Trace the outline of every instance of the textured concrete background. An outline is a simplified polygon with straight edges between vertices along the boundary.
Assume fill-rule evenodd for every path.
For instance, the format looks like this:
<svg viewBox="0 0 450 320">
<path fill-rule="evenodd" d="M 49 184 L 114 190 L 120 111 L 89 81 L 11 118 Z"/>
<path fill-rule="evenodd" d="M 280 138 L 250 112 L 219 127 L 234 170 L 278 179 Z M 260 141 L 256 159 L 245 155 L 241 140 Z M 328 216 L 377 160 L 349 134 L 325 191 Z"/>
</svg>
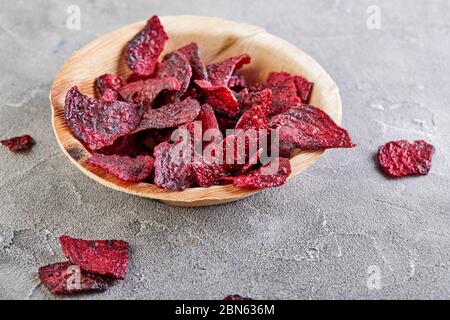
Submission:
<svg viewBox="0 0 450 320">
<path fill-rule="evenodd" d="M 448 85 L 450 81 L 450 3 L 446 1 L 290 1 L 286 0 L 210 1 L 181 0 L 101 1 L 24 1 L 2 0 L 0 16 L 0 138 L 26 133 L 33 135 L 38 143 L 29 154 L 15 155 L 0 149 L 0 299 L 52 299 L 35 275 L 39 266 L 63 260 L 57 240 L 60 234 L 89 238 L 117 238 L 129 241 L 132 248 L 131 269 L 127 281 L 118 283 L 107 292 L 92 298 L 159 299 L 220 299 L 229 294 L 249 295 L 255 299 L 382 298 L 450 298 L 450 164 L 450 122 Z M 171 208 L 161 204 L 112 191 L 94 182 L 79 172 L 59 150 L 51 128 L 48 92 L 53 77 L 72 52 L 105 33 L 133 22 L 145 19 L 154 14 L 165 15 L 190 14 L 217 16 L 258 25 L 296 45 L 312 55 L 329 71 L 341 89 L 344 105 L 344 123 L 360 146 L 356 150 L 329 151 L 315 166 L 283 188 L 266 192 L 244 201 L 214 208 L 192 209 Z M 437 147 L 433 171 L 429 176 L 396 181 L 388 180 L 377 171 L 373 156 L 379 146 L 390 139 L 427 139 Z M 81 7 L 81 31 L 66 29 L 67 8 L 71 3 Z M 366 25 L 368 5 L 377 4 L 381 10 L 381 30 L 369 30 Z M 367 273 L 371 265 L 381 269 L 381 290 L 368 290 Z"/>
</svg>

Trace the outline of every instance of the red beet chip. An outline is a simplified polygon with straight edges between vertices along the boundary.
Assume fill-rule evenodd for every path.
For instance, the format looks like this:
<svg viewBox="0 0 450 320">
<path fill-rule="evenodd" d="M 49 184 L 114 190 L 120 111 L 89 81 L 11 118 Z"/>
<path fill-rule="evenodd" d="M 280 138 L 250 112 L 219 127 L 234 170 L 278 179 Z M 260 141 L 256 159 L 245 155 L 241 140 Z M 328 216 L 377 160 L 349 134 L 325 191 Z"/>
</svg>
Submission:
<svg viewBox="0 0 450 320">
<path fill-rule="evenodd" d="M 243 297 L 239 295 L 231 295 L 226 297 L 225 296 L 224 301 L 251 301 L 254 300 L 248 297 Z"/>
<path fill-rule="evenodd" d="M 274 161 L 267 165 L 260 168 L 260 169 L 253 171 L 248 174 L 233 178 L 233 185 L 238 188 L 257 189 L 264 189 L 278 187 L 284 185 L 287 180 L 291 174 L 291 167 L 289 159 L 279 158 L 279 161 Z M 274 169 L 277 173 L 270 172 L 269 168 Z"/>
<path fill-rule="evenodd" d="M 378 159 L 381 170 L 388 176 L 396 178 L 414 175 L 428 175 L 431 170 L 432 164 L 432 160 L 435 150 L 433 146 L 424 141 L 415 141 L 414 143 L 410 143 L 407 141 L 397 141 L 388 143 L 380 148 L 378 152 Z"/>
<path fill-rule="evenodd" d="M 254 91 L 250 91 L 247 89 L 243 89 L 238 95 L 238 99 L 241 111 L 244 112 L 250 109 L 255 105 L 259 105 L 263 107 L 265 111 L 266 117 L 268 116 L 271 108 L 272 102 L 272 92 L 270 89 L 266 89 Z"/>
<path fill-rule="evenodd" d="M 137 105 L 118 101 L 109 102 L 99 101 L 81 94 L 78 87 L 73 87 L 67 94 L 65 104 L 65 118 L 69 127 L 77 138 L 86 144 L 89 149 L 96 150 L 112 145 L 119 138 L 127 135 L 133 131 L 139 123 L 141 116 Z"/>
<path fill-rule="evenodd" d="M 98 276 L 84 272 L 79 272 L 79 279 L 76 272 L 80 271 L 78 266 L 74 266 L 69 262 L 64 262 L 45 266 L 40 268 L 38 272 L 41 281 L 49 290 L 52 294 L 59 295 L 71 295 L 85 293 L 89 293 L 102 292 L 106 290 L 108 284 L 105 280 Z"/>
<path fill-rule="evenodd" d="M 281 146 L 285 146 L 280 150 L 280 154 L 288 156 L 291 149 L 314 150 L 337 148 L 353 148 L 354 146 L 347 131 L 339 126 L 323 111 L 315 107 L 307 105 L 294 106 L 282 114 L 272 117 L 269 121 L 270 128 L 279 129 L 279 135 Z"/>
<path fill-rule="evenodd" d="M 192 170 L 192 164 L 189 158 L 191 158 L 192 152 L 191 148 L 187 148 L 183 146 L 183 143 L 174 144 L 172 145 L 168 143 L 162 143 L 156 147 L 154 152 L 155 160 L 155 176 L 154 181 L 156 186 L 163 189 L 175 191 L 182 191 L 192 186 L 194 182 L 194 178 Z"/>
<path fill-rule="evenodd" d="M 297 88 L 293 79 L 291 75 L 287 73 L 277 73 L 275 72 L 270 74 L 266 84 L 267 88 L 272 89 L 272 103 L 270 111 L 270 115 L 274 115 L 282 113 L 286 111 L 290 108 L 294 106 L 300 105 L 302 103 L 301 99 L 297 96 Z"/>
<path fill-rule="evenodd" d="M 256 105 L 252 107 L 252 108 L 245 112 L 238 122 L 235 129 L 238 130 L 243 130 L 245 131 L 250 129 L 261 130 L 269 130 L 267 115 L 267 106 L 260 105 Z"/>
<path fill-rule="evenodd" d="M 208 76 L 206 68 L 204 64 L 201 60 L 201 56 L 199 47 L 198 47 L 197 43 L 192 43 L 182 48 L 178 49 L 178 51 L 184 54 L 188 59 L 190 63 L 192 70 L 192 76 L 193 80 L 207 80 Z"/>
<path fill-rule="evenodd" d="M 161 79 L 170 78 L 175 78 L 179 81 L 180 85 L 180 89 L 177 95 L 181 96 L 185 93 L 189 86 L 192 76 L 192 70 L 191 65 L 187 57 L 181 52 L 176 51 L 169 54 L 165 57 L 163 61 L 159 66 L 157 72 L 156 77 Z"/>
<path fill-rule="evenodd" d="M 192 165 L 192 168 L 197 185 L 203 188 L 208 188 L 212 186 L 217 185 L 222 178 L 228 174 L 227 170 L 227 166 L 223 164 L 209 163 L 205 161 L 197 162 Z"/>
<path fill-rule="evenodd" d="M 310 82 L 304 78 L 300 76 L 294 76 L 292 77 L 297 89 L 297 94 L 301 99 L 303 103 L 309 103 L 314 84 L 314 83 Z"/>
<path fill-rule="evenodd" d="M 152 157 L 148 156 L 140 156 L 133 158 L 126 156 L 110 155 L 96 154 L 85 162 L 89 165 L 99 167 L 111 174 L 124 181 L 133 182 L 141 182 L 149 178 L 153 170 L 154 161 Z"/>
<path fill-rule="evenodd" d="M 250 63 L 251 59 L 249 55 L 244 54 L 236 57 L 229 58 L 221 62 L 207 66 L 208 78 L 209 82 L 214 86 L 219 86 L 228 87 L 229 82 L 232 76 L 235 71 L 240 69 L 245 65 Z"/>
<path fill-rule="evenodd" d="M 206 101 L 213 109 L 225 114 L 231 117 L 236 117 L 239 113 L 239 108 L 238 101 L 234 94 L 232 90 L 225 86 L 213 86 L 209 81 L 196 80 L 195 82 L 200 88 L 206 92 Z"/>
<path fill-rule="evenodd" d="M 130 134 L 130 135 L 122 137 L 116 140 L 116 142 L 112 145 L 101 149 L 96 152 L 106 155 L 111 155 L 128 156 L 133 158 L 139 155 L 143 155 L 150 154 L 149 150 L 148 150 L 143 142 L 143 137 L 139 134 Z"/>
<path fill-rule="evenodd" d="M 228 87 L 232 88 L 233 89 L 242 89 L 247 87 L 247 82 L 245 76 L 239 73 L 235 72 L 230 78 L 229 82 L 228 83 Z"/>
<path fill-rule="evenodd" d="M 66 236 L 61 236 L 59 240 L 64 254 L 70 262 L 80 267 L 84 271 L 120 280 L 124 280 L 127 274 L 129 257 L 129 246 L 127 242 L 116 240 L 104 240 L 92 241 L 76 239 Z"/>
<path fill-rule="evenodd" d="M 147 109 L 152 107 L 152 104 L 158 95 L 165 91 L 179 91 L 181 87 L 180 83 L 177 79 L 173 78 L 166 78 L 164 79 L 149 79 L 149 80 L 133 82 L 126 85 L 119 90 L 119 94 L 128 102 L 144 106 L 146 110 Z"/>
<path fill-rule="evenodd" d="M 210 105 L 206 104 L 204 104 L 201 109 L 201 111 L 199 115 L 197 120 L 198 120 L 202 122 L 202 128 L 204 133 L 208 131 L 209 130 L 219 130 L 219 127 L 217 119 L 213 109 L 212 109 Z"/>
<path fill-rule="evenodd" d="M 14 152 L 18 152 L 25 151 L 31 149 L 34 144 L 34 141 L 30 135 L 26 135 L 18 137 L 0 141 L 0 143 L 6 147 L 11 151 Z"/>
<path fill-rule="evenodd" d="M 140 124 L 134 133 L 136 133 L 151 129 L 156 129 L 175 128 L 181 125 L 194 121 L 200 113 L 201 109 L 201 104 L 196 100 L 191 98 L 187 98 L 181 102 L 163 106 L 158 109 L 149 109 L 144 115 Z"/>
<path fill-rule="evenodd" d="M 128 44 L 126 55 L 126 60 L 129 67 L 132 70 L 136 73 L 143 76 L 149 76 L 153 74 L 158 63 L 158 59 L 164 48 L 166 42 L 169 38 L 164 29 L 158 17 L 154 15 L 147 23 L 144 29 L 135 36 Z"/>
<path fill-rule="evenodd" d="M 122 79 L 120 76 L 111 74 L 104 74 L 96 79 L 95 84 L 96 89 L 101 100 L 106 101 L 114 101 L 119 100 L 119 96 L 118 91 L 124 84 Z"/>
</svg>

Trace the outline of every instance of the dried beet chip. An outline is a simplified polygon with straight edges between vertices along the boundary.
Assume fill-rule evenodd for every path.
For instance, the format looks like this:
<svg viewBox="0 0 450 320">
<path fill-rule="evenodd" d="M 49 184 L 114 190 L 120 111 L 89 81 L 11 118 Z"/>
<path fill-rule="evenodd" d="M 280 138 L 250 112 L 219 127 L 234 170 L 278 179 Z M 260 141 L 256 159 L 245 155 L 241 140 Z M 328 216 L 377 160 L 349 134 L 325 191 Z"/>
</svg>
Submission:
<svg viewBox="0 0 450 320">
<path fill-rule="evenodd" d="M 219 130 L 219 127 L 217 119 L 213 109 L 212 109 L 210 105 L 206 104 L 204 104 L 201 109 L 201 111 L 199 115 L 197 120 L 198 120 L 202 122 L 202 128 L 204 133 L 208 131 L 209 130 Z"/>
<path fill-rule="evenodd" d="M 292 149 L 315 150 L 337 148 L 353 148 L 354 146 L 347 131 L 339 126 L 323 111 L 315 107 L 308 105 L 294 106 L 282 114 L 272 117 L 269 122 L 270 127 L 279 130 L 279 136 L 281 144 L 286 148 L 291 147 Z M 284 155 L 288 150 L 283 150 Z"/>
<path fill-rule="evenodd" d="M 243 89 L 238 95 L 237 94 L 241 112 L 244 112 L 250 109 L 255 105 L 259 105 L 263 107 L 267 118 L 271 109 L 272 101 L 272 90 L 268 89 L 253 91 L 249 91 L 248 89 Z"/>
<path fill-rule="evenodd" d="M 243 297 L 239 295 L 231 295 L 226 297 L 225 296 L 224 301 L 251 301 L 254 299 L 247 297 Z"/>
<path fill-rule="evenodd" d="M 192 151 L 190 147 L 185 147 L 183 142 L 181 142 L 176 144 L 162 143 L 156 147 L 154 152 L 155 160 L 155 176 L 154 181 L 156 186 L 163 189 L 175 191 L 182 191 L 192 186 L 194 182 L 191 159 L 192 155 Z"/>
<path fill-rule="evenodd" d="M 158 17 L 154 15 L 147 23 L 144 29 L 135 36 L 128 44 L 126 55 L 126 60 L 129 67 L 132 70 L 136 73 L 142 76 L 149 76 L 153 74 L 158 63 L 158 59 L 164 48 L 166 42 L 169 38 L 164 29 Z"/>
<path fill-rule="evenodd" d="M 310 101 L 311 94 L 313 89 L 314 83 L 310 82 L 304 78 L 300 76 L 294 76 L 292 77 L 297 89 L 297 95 L 301 98 L 302 102 L 308 104 Z"/>
<path fill-rule="evenodd" d="M 194 121 L 200 113 L 201 109 L 201 104 L 196 100 L 191 98 L 187 98 L 182 102 L 164 106 L 158 109 L 149 109 L 144 115 L 140 124 L 134 132 L 136 133 L 151 129 L 156 129 L 175 128 L 181 125 Z"/>
<path fill-rule="evenodd" d="M 290 108 L 294 106 L 300 105 L 302 103 L 301 99 L 297 96 L 297 88 L 293 79 L 290 74 L 286 73 L 280 73 L 274 72 L 269 75 L 266 86 L 272 90 L 272 103 L 270 111 L 270 115 L 276 115 L 282 113 L 286 111 Z"/>
<path fill-rule="evenodd" d="M 206 101 L 213 109 L 223 113 L 231 117 L 236 117 L 239 113 L 239 108 L 238 101 L 234 94 L 232 90 L 227 87 L 223 86 L 215 86 L 210 83 L 211 82 L 198 80 L 194 82 L 200 87 L 200 88 L 206 92 Z"/>
<path fill-rule="evenodd" d="M 157 78 L 162 79 L 171 78 L 175 78 L 179 81 L 180 85 L 178 96 L 182 96 L 188 88 L 192 77 L 192 69 L 189 61 L 187 57 L 181 52 L 176 51 L 169 54 L 164 58 L 163 62 L 159 66 L 156 75 Z"/>
<path fill-rule="evenodd" d="M 71 295 L 85 293 L 104 292 L 107 288 L 108 282 L 99 276 L 91 274 L 77 270 L 78 266 L 74 266 L 69 262 L 64 262 L 45 266 L 40 268 L 38 272 L 41 281 L 53 295 Z M 76 272 L 80 271 L 79 276 L 79 279 Z M 72 281 L 69 284 L 68 281 Z"/>
<path fill-rule="evenodd" d="M 76 239 L 66 236 L 61 236 L 59 240 L 64 254 L 70 262 L 80 267 L 84 271 L 108 277 L 115 279 L 124 280 L 126 276 L 128 268 L 129 250 L 129 246 L 127 242 L 116 240 L 104 240 L 92 241 Z"/>
<path fill-rule="evenodd" d="M 245 54 L 235 57 L 229 58 L 221 62 L 207 66 L 208 80 L 213 86 L 217 86 L 228 87 L 230 79 L 235 71 L 240 69 L 245 65 L 250 63 L 251 59 L 249 55 Z"/>
<path fill-rule="evenodd" d="M 85 162 L 89 165 L 99 167 L 103 169 L 107 172 L 124 181 L 133 182 L 141 182 L 149 178 L 153 170 L 154 161 L 152 157 L 148 156 L 139 156 L 135 158 L 131 158 L 126 156 L 95 154 Z"/>
<path fill-rule="evenodd" d="M 428 175 L 431 170 L 433 157 L 435 150 L 433 146 L 424 141 L 415 141 L 414 143 L 410 143 L 407 141 L 397 141 L 388 143 L 380 148 L 378 152 L 378 159 L 381 170 L 388 176 L 396 178 L 415 175 Z"/>
<path fill-rule="evenodd" d="M 267 165 L 257 170 L 253 171 L 248 174 L 233 178 L 233 185 L 238 188 L 259 189 L 264 189 L 278 187 L 284 184 L 287 180 L 291 174 L 291 167 L 289 159 L 279 158 L 279 160 L 274 161 Z M 278 171 L 275 173 L 270 173 L 272 167 Z M 267 173 L 267 169 L 269 172 Z"/>
<path fill-rule="evenodd" d="M 0 143 L 6 147 L 11 151 L 14 152 L 18 152 L 25 151 L 31 149 L 34 144 L 34 141 L 30 135 L 26 135 L 18 137 L 0 141 Z"/>
<path fill-rule="evenodd" d="M 185 55 L 188 59 L 190 63 L 192 70 L 192 80 L 207 80 L 208 76 L 206 68 L 204 64 L 201 60 L 201 56 L 199 47 L 198 47 L 197 43 L 192 43 L 177 50 Z"/>
<path fill-rule="evenodd" d="M 116 140 L 114 144 L 110 146 L 99 149 L 97 152 L 101 154 L 108 155 L 128 156 L 134 158 L 140 155 L 147 155 L 151 154 L 150 152 L 143 142 L 143 137 L 139 134 L 130 134 L 130 135 L 122 137 Z"/>
<path fill-rule="evenodd" d="M 89 149 L 96 150 L 112 145 L 119 138 L 127 135 L 133 131 L 139 123 L 141 116 L 137 105 L 118 101 L 110 102 L 99 101 L 81 94 L 78 87 L 73 87 L 67 94 L 65 104 L 65 118 L 68 125 L 77 138 L 86 144 Z"/>
<path fill-rule="evenodd" d="M 252 108 L 245 112 L 238 122 L 235 129 L 238 130 L 243 130 L 245 131 L 250 129 L 261 130 L 269 130 L 267 115 L 267 106 L 259 105 L 254 105 Z"/>
<path fill-rule="evenodd" d="M 194 177 L 197 185 L 203 188 L 208 188 L 212 186 L 217 185 L 222 178 L 228 174 L 227 166 L 223 164 L 218 164 L 212 163 L 210 164 L 205 161 L 197 162 L 192 165 L 192 169 L 194 173 Z"/>
<path fill-rule="evenodd" d="M 96 89 L 99 96 L 101 100 L 106 101 L 114 101 L 119 100 L 120 96 L 119 97 L 118 91 L 124 84 L 122 79 L 120 76 L 111 74 L 104 74 L 96 79 L 95 84 Z"/>
<path fill-rule="evenodd" d="M 158 95 L 165 91 L 178 91 L 181 87 L 180 83 L 177 79 L 173 78 L 166 78 L 164 79 L 151 79 L 144 81 L 139 81 L 127 84 L 119 90 L 119 94 L 128 102 L 144 106 L 146 110 L 147 109 L 151 108 L 154 101 Z"/>
<path fill-rule="evenodd" d="M 231 89 L 236 89 L 240 90 L 247 87 L 247 82 L 245 76 L 239 73 L 235 72 L 230 78 L 229 82 L 228 83 L 228 87 L 233 88 Z"/>
</svg>

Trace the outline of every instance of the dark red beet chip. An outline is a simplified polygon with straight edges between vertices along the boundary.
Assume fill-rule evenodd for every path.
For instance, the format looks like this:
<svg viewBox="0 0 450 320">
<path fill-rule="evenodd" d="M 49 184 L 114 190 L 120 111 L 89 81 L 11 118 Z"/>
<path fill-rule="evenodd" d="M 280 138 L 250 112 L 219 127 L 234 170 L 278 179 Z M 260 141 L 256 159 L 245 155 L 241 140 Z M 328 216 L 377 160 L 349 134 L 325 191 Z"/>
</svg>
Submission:
<svg viewBox="0 0 450 320">
<path fill-rule="evenodd" d="M 139 156 L 135 158 L 131 158 L 127 156 L 126 156 L 96 154 L 86 162 L 89 165 L 99 167 L 111 174 L 124 181 L 133 182 L 141 182 L 149 178 L 153 170 L 154 161 L 152 157 L 148 156 Z"/>
<path fill-rule="evenodd" d="M 18 152 L 25 151 L 31 149 L 34 144 L 34 141 L 30 135 L 26 135 L 18 137 L 0 141 L 0 143 L 6 147 L 11 151 L 14 152 Z"/>
<path fill-rule="evenodd" d="M 69 262 L 64 262 L 45 266 L 40 268 L 38 272 L 41 281 L 48 289 L 52 294 L 59 295 L 70 295 L 86 293 L 104 292 L 107 288 L 107 281 L 98 276 L 77 270 L 78 266 L 74 266 Z M 80 271 L 78 279 L 77 272 Z"/>
<path fill-rule="evenodd" d="M 213 109 L 223 113 L 231 117 L 236 117 L 239 113 L 239 108 L 238 101 L 234 94 L 232 90 L 225 86 L 215 86 L 210 83 L 211 82 L 198 80 L 194 82 L 206 93 L 206 101 Z"/>
<path fill-rule="evenodd" d="M 128 268 L 129 250 L 129 246 L 127 242 L 116 240 L 104 240 L 92 241 L 76 239 L 66 236 L 61 236 L 59 240 L 64 254 L 70 262 L 80 267 L 84 271 L 120 280 L 124 280 L 126 276 Z"/>
<path fill-rule="evenodd" d="M 106 155 L 111 155 L 128 156 L 133 158 L 139 155 L 146 155 L 151 154 L 150 152 L 143 142 L 144 138 L 141 134 L 131 134 L 130 135 L 122 137 L 116 140 L 116 142 L 112 145 L 98 150 L 97 152 Z"/>
<path fill-rule="evenodd" d="M 228 174 L 227 170 L 227 166 L 223 164 L 209 163 L 205 161 L 197 162 L 192 165 L 195 180 L 198 186 L 205 188 L 208 188 L 212 186 L 217 185 L 222 178 Z"/>
<path fill-rule="evenodd" d="M 128 102 L 144 106 L 146 110 L 147 109 L 151 108 L 154 101 L 157 96 L 164 91 L 176 91 L 180 90 L 181 86 L 179 81 L 175 78 L 166 78 L 164 79 L 151 79 L 144 81 L 139 81 L 127 84 L 119 90 L 120 95 Z"/>
<path fill-rule="evenodd" d="M 153 74 L 158 63 L 158 59 L 164 48 L 166 42 L 169 38 L 161 24 L 160 20 L 157 16 L 153 16 L 147 23 L 144 29 L 135 36 L 128 44 L 126 55 L 126 60 L 129 67 L 132 70 L 136 73 L 143 76 L 149 76 Z"/>
<path fill-rule="evenodd" d="M 156 75 L 157 78 L 161 79 L 172 78 L 176 78 L 180 84 L 180 88 L 177 94 L 181 96 L 185 93 L 189 86 L 192 76 L 192 70 L 191 65 L 187 57 L 181 52 L 176 51 L 169 54 L 164 58 L 163 62 L 159 66 Z"/>
<path fill-rule="evenodd" d="M 250 129 L 259 130 L 269 130 L 267 115 L 267 106 L 259 105 L 254 105 L 252 108 L 245 112 L 241 118 L 238 122 L 235 129 L 238 130 L 243 130 L 245 131 Z"/>
<path fill-rule="evenodd" d="M 272 90 L 268 89 L 253 91 L 249 91 L 248 89 L 244 89 L 239 93 L 237 94 L 239 103 L 239 107 L 242 113 L 252 108 L 253 106 L 258 105 L 262 106 L 264 109 L 267 117 L 270 111 L 272 103 Z"/>
<path fill-rule="evenodd" d="M 293 79 L 291 75 L 287 73 L 277 73 L 275 72 L 270 74 L 266 84 L 267 88 L 271 89 L 272 93 L 272 103 L 270 113 L 272 115 L 276 115 L 282 113 L 286 111 L 290 108 L 294 106 L 301 105 L 302 101 L 297 94 L 297 88 Z"/>
<path fill-rule="evenodd" d="M 303 103 L 309 103 L 314 84 L 314 83 L 310 82 L 304 78 L 300 76 L 294 76 L 292 77 L 297 89 L 297 94 L 301 99 Z"/>
<path fill-rule="evenodd" d="M 229 82 L 232 76 L 235 71 L 240 69 L 245 65 L 250 63 L 251 59 L 249 55 L 242 55 L 230 58 L 218 63 L 207 66 L 208 80 L 213 86 L 217 86 L 228 87 Z"/>
<path fill-rule="evenodd" d="M 251 301 L 254 300 L 248 297 L 243 297 L 239 295 L 231 295 L 226 297 L 225 296 L 224 301 Z"/>
<path fill-rule="evenodd" d="M 114 101 L 119 100 L 119 96 L 118 91 L 124 84 L 122 79 L 120 76 L 111 74 L 104 74 L 96 79 L 95 84 L 96 89 L 99 96 L 101 100 L 106 101 Z"/>
<path fill-rule="evenodd" d="M 196 100 L 191 98 L 187 98 L 182 102 L 164 106 L 158 109 L 150 109 L 145 113 L 139 126 L 135 131 L 136 133 L 151 129 L 156 129 L 175 128 L 181 125 L 194 121 L 200 113 L 201 109 L 201 104 Z"/>
<path fill-rule="evenodd" d="M 245 76 L 239 73 L 237 73 L 235 72 L 230 78 L 229 82 L 228 83 L 228 87 L 235 89 L 242 89 L 247 87 L 247 82 Z"/>
<path fill-rule="evenodd" d="M 81 94 L 78 87 L 74 87 L 67 93 L 65 104 L 65 118 L 68 125 L 77 138 L 85 143 L 90 150 L 97 150 L 112 145 L 119 138 L 127 135 L 133 131 L 139 123 L 141 116 L 137 105 L 118 101 L 109 102 L 99 101 Z"/>
<path fill-rule="evenodd" d="M 204 64 L 201 60 L 201 56 L 199 47 L 196 43 L 192 43 L 178 50 L 178 51 L 184 54 L 188 59 L 190 63 L 192 70 L 192 76 L 193 80 L 207 80 L 208 77 L 206 68 Z"/>
<path fill-rule="evenodd" d="M 279 130 L 280 144 L 285 147 L 281 151 L 282 155 L 290 152 L 286 148 L 308 150 L 315 150 L 337 148 L 353 148 L 354 146 L 347 131 L 339 126 L 323 111 L 315 107 L 307 105 L 302 105 L 293 107 L 281 114 L 273 117 L 269 120 L 270 127 Z"/>
<path fill-rule="evenodd" d="M 192 152 L 191 148 L 187 148 L 183 146 L 183 143 L 174 144 L 172 145 L 168 143 L 162 143 L 156 147 L 154 152 L 155 160 L 155 176 L 154 181 L 156 186 L 163 189 L 175 191 L 182 191 L 192 186 L 194 182 L 194 178 L 192 168 L 192 164 L 191 160 Z"/>
<path fill-rule="evenodd" d="M 396 178 L 415 175 L 428 175 L 431 170 L 433 157 L 435 150 L 433 146 L 424 141 L 415 141 L 414 143 L 410 143 L 407 141 L 397 141 L 388 143 L 380 148 L 378 152 L 378 159 L 381 170 L 388 176 Z"/>
<path fill-rule="evenodd" d="M 259 189 L 264 189 L 278 187 L 283 185 L 287 180 L 291 174 L 291 167 L 289 159 L 279 158 L 279 161 L 275 161 L 257 170 L 253 171 L 248 174 L 233 178 L 233 185 L 238 188 Z M 274 170 L 269 170 L 269 168 L 273 168 Z M 272 172 L 275 170 L 278 172 Z"/>
<path fill-rule="evenodd" d="M 201 111 L 199 115 L 197 120 L 198 120 L 202 122 L 202 128 L 204 133 L 208 131 L 209 130 L 219 130 L 219 127 L 217 119 L 213 109 L 212 109 L 210 105 L 206 104 L 204 104 L 201 109 Z"/>
</svg>

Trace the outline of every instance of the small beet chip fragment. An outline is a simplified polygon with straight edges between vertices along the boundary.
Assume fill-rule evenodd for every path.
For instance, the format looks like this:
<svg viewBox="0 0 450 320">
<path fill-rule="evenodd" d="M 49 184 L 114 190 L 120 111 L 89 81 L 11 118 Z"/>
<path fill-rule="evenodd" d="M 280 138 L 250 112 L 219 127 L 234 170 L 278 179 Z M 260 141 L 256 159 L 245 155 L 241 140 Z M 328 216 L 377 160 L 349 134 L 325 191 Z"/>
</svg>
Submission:
<svg viewBox="0 0 450 320">
<path fill-rule="evenodd" d="M 200 80 L 196 80 L 195 83 L 205 92 L 206 96 L 206 101 L 213 109 L 222 113 L 230 117 L 236 117 L 239 113 L 239 106 L 238 101 L 234 94 L 232 90 L 225 86 L 216 86 L 212 84 L 208 81 Z"/>
<path fill-rule="evenodd" d="M 291 174 L 291 167 L 289 159 L 284 158 L 280 158 L 273 161 L 267 165 L 260 168 L 260 169 L 253 171 L 248 174 L 240 176 L 233 178 L 233 185 L 238 188 L 259 189 L 264 189 L 278 187 L 284 185 Z"/>
<path fill-rule="evenodd" d="M 432 167 L 432 161 L 435 149 L 432 145 L 424 141 L 415 141 L 414 143 L 410 143 L 407 141 L 397 141 L 388 143 L 380 148 L 378 152 L 378 160 L 381 170 L 388 176 L 395 178 L 417 175 L 428 175 Z"/>
<path fill-rule="evenodd" d="M 159 66 L 157 72 L 156 77 L 160 79 L 172 78 L 176 78 L 180 84 L 180 88 L 177 94 L 181 96 L 185 93 L 189 86 L 192 76 L 192 70 L 191 65 L 187 57 L 181 52 L 176 51 L 169 54 L 165 57 L 163 61 Z"/>
<path fill-rule="evenodd" d="M 128 243 L 120 240 L 100 240 L 94 241 L 75 239 L 68 236 L 61 236 L 59 240 L 64 254 L 70 262 L 80 267 L 83 271 L 112 278 L 113 279 L 124 280 L 128 271 L 129 249 Z"/>
<path fill-rule="evenodd" d="M 101 100 L 106 101 L 114 101 L 119 100 L 119 96 L 118 91 L 124 84 L 124 83 L 121 77 L 116 75 L 110 74 L 104 74 L 96 79 L 95 84 L 97 92 Z"/>
<path fill-rule="evenodd" d="M 73 87 L 67 94 L 65 105 L 65 118 L 68 125 L 77 138 L 86 144 L 89 149 L 96 150 L 112 145 L 119 138 L 127 135 L 133 131 L 139 123 L 141 116 L 137 105 L 118 101 L 109 102 L 99 101 L 81 94 L 78 87 Z"/>
<path fill-rule="evenodd" d="M 207 80 L 208 76 L 206 68 L 204 64 L 201 60 L 201 56 L 199 47 L 198 47 L 197 43 L 192 43 L 177 50 L 185 55 L 188 59 L 191 65 L 192 71 L 192 76 L 193 80 Z"/>
<path fill-rule="evenodd" d="M 207 66 L 208 77 L 208 81 L 214 86 L 219 86 L 228 87 L 230 80 L 233 75 L 235 71 L 241 69 L 245 65 L 250 63 L 251 59 L 249 55 L 245 54 L 235 57 L 229 58 L 221 62 L 217 63 Z"/>
<path fill-rule="evenodd" d="M 79 267 L 75 266 L 69 262 L 65 262 L 44 266 L 39 269 L 38 274 L 41 281 L 48 289 L 52 294 L 59 295 L 71 295 L 85 293 L 91 293 L 102 292 L 107 289 L 108 282 L 99 276 L 80 271 Z M 79 275 L 75 273 L 80 272 Z"/>
<path fill-rule="evenodd" d="M 164 48 L 166 42 L 169 38 L 164 29 L 159 18 L 157 16 L 153 16 L 147 23 L 144 29 L 135 36 L 128 44 L 126 55 L 126 60 L 129 67 L 132 70 L 136 73 L 142 76 L 149 76 L 153 74 L 158 63 L 158 59 Z"/>
<path fill-rule="evenodd" d="M 34 141 L 30 135 L 26 135 L 18 137 L 0 141 L 0 143 L 6 147 L 11 151 L 14 152 L 18 152 L 25 151 L 31 149 L 34 144 Z"/>
<path fill-rule="evenodd" d="M 126 156 L 96 154 L 85 163 L 94 166 L 99 167 L 111 174 L 124 181 L 133 182 L 141 182 L 149 178 L 153 170 L 154 161 L 152 157 L 148 156 L 139 156 L 135 158 L 131 158 Z"/>
</svg>

